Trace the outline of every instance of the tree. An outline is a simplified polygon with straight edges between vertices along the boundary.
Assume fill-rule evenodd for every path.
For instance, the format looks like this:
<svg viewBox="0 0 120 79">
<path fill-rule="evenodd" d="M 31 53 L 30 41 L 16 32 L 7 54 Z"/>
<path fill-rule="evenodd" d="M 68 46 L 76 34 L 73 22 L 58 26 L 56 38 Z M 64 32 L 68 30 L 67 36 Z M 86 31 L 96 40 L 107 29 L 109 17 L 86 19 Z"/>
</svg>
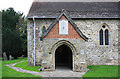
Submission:
<svg viewBox="0 0 120 79">
<path fill-rule="evenodd" d="M 18 24 L 19 18 L 24 14 L 15 12 L 13 8 L 9 8 L 6 10 L 2 10 L 2 26 L 5 27 L 10 27 L 11 29 L 15 29 L 17 22 Z"/>
<path fill-rule="evenodd" d="M 24 42 L 22 38 L 20 37 L 19 33 L 14 30 L 11 30 L 11 29 L 7 27 L 8 28 L 3 28 L 2 31 L 3 36 L 2 37 L 3 40 L 2 41 L 3 45 L 2 43 L 2 48 L 3 52 L 6 52 L 8 58 L 10 54 L 11 55 L 14 56 L 15 60 L 19 55 L 20 57 L 23 53 L 22 50 L 24 46 L 24 43 L 22 42 Z"/>
<path fill-rule="evenodd" d="M 2 10 L 2 26 L 3 24 L 2 33 L 2 51 L 5 52 L 6 52 L 7 56 L 11 55 L 15 57 L 13 58 L 18 58 L 16 57 L 20 56 L 24 54 L 23 51 L 25 50 L 25 46 L 24 39 L 21 35 L 20 32 L 19 33 L 16 29 L 16 25 L 18 24 L 20 23 L 18 23 L 20 18 L 21 18 L 23 14 L 19 13 L 20 12 L 15 12 L 13 8 L 9 8 L 6 10 Z"/>
<path fill-rule="evenodd" d="M 0 10 L 0 52 L 2 52 L 2 12 Z M 2 53 L 0 53 L 0 57 L 2 57 Z"/>
<path fill-rule="evenodd" d="M 25 55 L 27 56 L 27 19 L 24 19 L 24 17 L 21 17 L 19 20 L 18 24 L 16 26 L 16 31 L 20 33 L 21 38 L 24 39 L 24 45 L 25 43 L 24 48 L 23 50 L 24 54 Z"/>
</svg>

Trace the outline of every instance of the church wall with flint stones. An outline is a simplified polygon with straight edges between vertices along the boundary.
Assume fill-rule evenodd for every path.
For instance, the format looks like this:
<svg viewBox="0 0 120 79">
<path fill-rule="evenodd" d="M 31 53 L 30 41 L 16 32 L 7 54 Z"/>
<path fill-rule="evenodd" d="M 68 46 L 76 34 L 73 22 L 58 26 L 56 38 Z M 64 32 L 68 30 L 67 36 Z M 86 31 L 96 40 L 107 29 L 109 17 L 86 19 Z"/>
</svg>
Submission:
<svg viewBox="0 0 120 79">
<path fill-rule="evenodd" d="M 74 71 L 86 72 L 87 70 L 87 65 L 110 65 L 108 64 L 114 65 L 118 64 L 118 28 L 119 24 L 118 23 L 119 19 L 118 14 L 118 7 L 119 3 L 117 2 L 65 2 L 33 2 L 28 15 L 27 17 L 28 19 L 27 29 L 28 39 L 28 65 L 31 66 L 42 66 L 42 70 L 55 70 L 58 66 L 70 67 L 68 68 Z"/>
</svg>

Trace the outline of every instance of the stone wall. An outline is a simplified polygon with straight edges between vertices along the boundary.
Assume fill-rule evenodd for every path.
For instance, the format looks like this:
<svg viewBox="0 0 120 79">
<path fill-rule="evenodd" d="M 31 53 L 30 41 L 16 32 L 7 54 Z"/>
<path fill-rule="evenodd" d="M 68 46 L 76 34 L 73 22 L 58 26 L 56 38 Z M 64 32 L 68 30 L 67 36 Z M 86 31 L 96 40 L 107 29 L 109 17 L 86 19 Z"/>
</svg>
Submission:
<svg viewBox="0 0 120 79">
<path fill-rule="evenodd" d="M 50 20 L 52 19 L 35 19 L 36 29 L 36 40 L 35 38 L 36 42 L 36 46 L 35 50 L 36 48 L 36 53 L 38 53 L 40 54 L 37 54 L 36 59 L 36 65 L 41 65 L 42 58 L 41 60 L 42 56 L 42 51 L 43 53 L 42 45 L 42 41 L 40 41 L 40 38 L 42 34 L 42 30 L 41 32 L 42 28 L 43 27 L 41 26 L 46 25 L 48 29 L 48 25 L 49 27 L 50 25 L 54 20 L 55 19 Z M 29 19 L 27 23 L 27 32 L 28 46 L 28 65 L 33 66 L 34 62 L 34 24 L 32 19 Z"/>
<path fill-rule="evenodd" d="M 73 60 L 72 58 L 73 62 L 73 71 L 84 71 L 88 70 L 86 69 L 86 65 L 85 61 L 86 62 L 85 60 L 86 56 L 85 45 L 85 41 L 81 39 L 67 39 L 63 38 L 62 40 L 62 38 L 54 39 L 47 39 L 45 38 L 43 42 L 43 45 L 45 49 L 43 52 L 43 63 L 46 65 L 42 67 L 47 67 L 44 69 L 51 70 L 55 70 L 55 52 L 57 48 L 61 45 L 63 45 L 63 44 L 68 46 L 72 50 L 73 56 Z M 37 54 L 39 54 L 38 52 Z M 82 69 L 79 69 L 80 68 Z"/>
<path fill-rule="evenodd" d="M 83 33 L 84 34 L 89 38 L 88 42 L 86 42 L 86 49 L 87 49 L 86 51 L 87 57 L 86 59 L 87 63 L 91 65 L 92 64 L 107 64 L 111 63 L 111 64 L 115 63 L 113 64 L 118 64 L 118 20 L 106 20 L 103 19 L 99 20 L 74 20 L 75 23 Z M 101 28 L 103 24 L 107 26 L 109 29 L 108 28 L 109 32 L 109 45 L 100 45 L 99 42 L 99 34 L 100 28 Z"/>
<path fill-rule="evenodd" d="M 82 31 L 84 35 L 89 38 L 88 42 L 85 42 L 85 44 L 81 45 L 81 43 L 79 40 L 80 43 L 76 43 L 79 46 L 75 48 L 81 47 L 80 48 L 80 50 L 77 51 L 80 52 L 81 52 L 81 49 L 84 49 L 85 52 L 86 50 L 86 54 L 87 56 L 83 58 L 86 58 L 87 64 L 101 64 L 112 63 L 117 64 L 118 58 L 118 20 L 106 20 L 100 19 L 102 20 L 73 20 L 77 26 Z M 46 25 L 48 28 L 50 25 L 54 20 L 55 19 L 36 19 L 36 65 L 41 65 L 42 63 L 42 59 L 44 55 L 43 52 L 43 50 L 47 53 L 48 57 L 51 57 L 49 53 L 50 53 L 51 48 L 49 48 L 56 42 L 63 39 L 46 39 L 42 40 L 44 41 L 44 44 L 43 43 L 41 40 L 40 42 L 40 37 L 42 33 L 41 29 L 43 25 Z M 33 65 L 34 45 L 34 31 L 33 22 L 32 20 L 28 20 L 28 63 L 29 65 Z M 99 31 L 101 27 L 105 22 L 108 25 L 109 29 L 109 45 L 99 45 Z M 76 47 L 75 43 L 74 44 L 71 40 L 73 39 L 65 39 L 63 40 L 67 40 L 71 41 Z M 79 55 L 78 59 L 79 58 L 81 58 L 84 56 Z M 46 47 L 42 48 L 43 46 L 45 44 L 45 46 Z M 50 45 L 52 45 L 51 46 L 47 46 Z M 85 49 L 84 48 L 85 45 Z M 79 61 L 78 62 L 79 64 Z"/>
</svg>

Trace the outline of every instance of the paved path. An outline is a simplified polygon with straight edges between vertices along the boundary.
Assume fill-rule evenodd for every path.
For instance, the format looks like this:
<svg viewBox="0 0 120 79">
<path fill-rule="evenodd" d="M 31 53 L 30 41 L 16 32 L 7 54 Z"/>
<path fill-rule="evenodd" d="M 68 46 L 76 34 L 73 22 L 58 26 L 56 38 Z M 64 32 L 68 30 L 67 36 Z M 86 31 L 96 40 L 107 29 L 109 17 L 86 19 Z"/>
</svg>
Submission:
<svg viewBox="0 0 120 79">
<path fill-rule="evenodd" d="M 5 65 L 19 72 L 28 73 L 35 75 L 39 75 L 43 77 L 82 77 L 83 74 L 84 76 L 85 72 L 74 72 L 71 70 L 70 69 L 58 68 L 54 71 L 46 71 L 38 72 L 26 70 L 18 67 L 14 67 L 14 65 L 16 65 L 18 63 L 24 62 L 22 61 L 20 62 L 18 62 L 13 64 L 9 64 Z M 79 79 L 80 79 L 81 78 L 79 78 Z"/>
</svg>

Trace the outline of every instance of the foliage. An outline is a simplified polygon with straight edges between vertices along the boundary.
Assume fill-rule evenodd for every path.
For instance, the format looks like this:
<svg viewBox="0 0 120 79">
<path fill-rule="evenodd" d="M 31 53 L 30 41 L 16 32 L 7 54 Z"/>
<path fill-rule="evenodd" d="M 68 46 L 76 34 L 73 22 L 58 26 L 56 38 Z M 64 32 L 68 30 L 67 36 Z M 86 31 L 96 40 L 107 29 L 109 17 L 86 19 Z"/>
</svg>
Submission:
<svg viewBox="0 0 120 79">
<path fill-rule="evenodd" d="M 2 52 L 2 12 L 0 10 L 0 52 Z M 2 53 L 0 53 L 0 57 L 2 57 Z"/>
<path fill-rule="evenodd" d="M 88 72 L 87 71 L 85 75 L 83 75 L 84 79 L 92 79 L 93 76 L 93 79 L 95 79 L 96 77 L 97 79 L 103 79 L 104 77 L 111 77 L 112 78 L 112 77 L 118 77 L 118 68 L 120 68 L 118 66 L 114 66 L 114 65 L 90 65 L 90 66 L 88 66 L 88 69 L 90 69 Z M 103 78 L 99 78 L 99 77 L 103 77 Z M 88 77 L 88 78 L 85 78 Z M 90 77 L 91 77 L 91 78 Z M 98 77 L 98 78 L 97 78 Z"/>
<path fill-rule="evenodd" d="M 16 26 L 16 31 L 20 33 L 21 38 L 25 40 L 23 41 L 25 45 L 24 46 L 23 52 L 26 53 L 27 49 L 27 21 L 28 20 L 24 19 L 24 17 L 21 17 L 19 20 L 18 24 Z"/>
<path fill-rule="evenodd" d="M 3 34 L 2 38 L 3 40 L 2 41 L 3 45 L 2 46 L 3 52 L 7 52 L 6 53 L 9 58 L 9 55 L 11 55 L 15 57 L 16 59 L 17 57 L 22 55 L 22 50 L 24 46 L 23 40 L 20 36 L 19 33 L 14 30 L 12 30 L 9 28 L 3 28 L 3 30 L 2 34 Z"/>
<path fill-rule="evenodd" d="M 22 27 L 27 28 L 27 26 L 23 20 L 23 23 L 18 23 L 21 21 L 18 21 L 22 18 L 24 21 L 24 17 L 22 16 L 23 14 L 19 12 L 15 12 L 13 8 L 9 8 L 6 10 L 2 10 L 2 26 L 3 24 L 2 33 L 2 41 L 3 45 L 2 49 L 4 53 L 5 52 L 7 53 L 7 57 L 9 57 L 9 55 L 10 55 L 14 56 L 15 60 L 18 56 L 20 56 L 26 53 L 27 49 L 27 45 L 26 47 L 27 43 L 26 44 L 27 40 L 27 32 L 21 33 L 23 32 L 18 31 L 19 29 L 18 30 L 15 28 L 19 26 L 19 28 Z M 22 24 L 22 26 L 21 26 L 18 24 Z M 26 25 L 23 25 L 24 24 Z"/>
<path fill-rule="evenodd" d="M 28 66 L 28 62 L 26 61 L 19 63 L 15 65 L 15 67 L 19 67 L 26 70 L 32 71 L 41 72 L 39 71 L 40 67 L 41 66 L 34 66 L 36 67 L 32 66 Z"/>
<path fill-rule="evenodd" d="M 15 12 L 13 8 L 9 8 L 6 10 L 2 10 L 2 26 L 4 27 L 8 27 L 14 29 L 15 29 L 16 25 L 17 24 L 19 19 L 19 18 L 24 14 Z"/>
<path fill-rule="evenodd" d="M 5 79 L 5 77 L 12 77 L 11 78 L 12 79 L 30 79 L 32 78 L 27 78 L 28 77 L 41 77 L 39 76 L 38 76 L 26 73 L 19 72 L 12 69 L 4 65 L 18 62 L 25 60 L 27 60 L 27 58 L 20 58 L 15 60 L 9 61 L 2 61 L 2 76 L 3 78 L 1 79 Z M 23 78 L 18 78 L 21 77 Z M 25 78 L 23 77 L 27 77 Z M 14 78 L 14 77 L 15 77 L 16 78 Z M 35 79 L 36 79 L 37 78 L 35 78 Z M 9 78 L 9 79 L 10 79 L 10 78 Z"/>
</svg>

